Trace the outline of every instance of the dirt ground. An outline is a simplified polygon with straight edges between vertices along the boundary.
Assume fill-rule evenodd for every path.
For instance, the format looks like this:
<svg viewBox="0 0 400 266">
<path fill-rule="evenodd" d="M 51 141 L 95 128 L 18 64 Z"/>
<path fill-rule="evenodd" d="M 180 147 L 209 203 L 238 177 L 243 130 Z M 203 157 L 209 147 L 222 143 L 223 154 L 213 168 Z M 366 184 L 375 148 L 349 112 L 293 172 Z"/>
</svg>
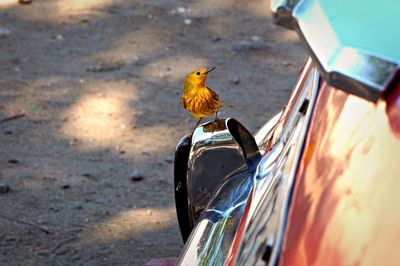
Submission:
<svg viewBox="0 0 400 266">
<path fill-rule="evenodd" d="M 177 257 L 183 246 L 175 214 L 173 187 L 173 158 L 175 146 L 181 137 L 190 132 L 196 121 L 178 106 L 182 80 L 185 74 L 199 67 L 217 66 L 206 83 L 219 92 L 223 101 L 235 105 L 234 109 L 222 111 L 221 117 L 235 117 L 254 132 L 285 105 L 298 72 L 307 56 L 295 33 L 273 25 L 268 1 L 254 0 L 248 1 L 206 0 L 202 1 L 154 0 L 51 0 L 35 1 L 30 5 L 20 5 L 14 0 L 1 0 L 0 5 L 0 256 L 0 265 L 143 265 L 152 258 Z M 8 184 L 10 191 L 5 193 Z"/>
</svg>

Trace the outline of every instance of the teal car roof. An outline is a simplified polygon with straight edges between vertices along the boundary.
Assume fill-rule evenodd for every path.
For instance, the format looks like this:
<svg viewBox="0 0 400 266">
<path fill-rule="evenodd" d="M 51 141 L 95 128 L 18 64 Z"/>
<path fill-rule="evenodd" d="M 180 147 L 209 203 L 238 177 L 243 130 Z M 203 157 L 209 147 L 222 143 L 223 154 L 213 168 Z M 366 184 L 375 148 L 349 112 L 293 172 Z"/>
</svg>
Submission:
<svg viewBox="0 0 400 266">
<path fill-rule="evenodd" d="M 399 68 L 400 60 L 400 0 L 373 1 L 369 0 L 282 0 L 272 0 L 272 8 L 276 23 L 298 31 L 310 49 L 312 55 L 319 65 L 326 80 L 333 85 L 337 87 L 372 101 L 376 101 L 390 84 Z"/>
</svg>

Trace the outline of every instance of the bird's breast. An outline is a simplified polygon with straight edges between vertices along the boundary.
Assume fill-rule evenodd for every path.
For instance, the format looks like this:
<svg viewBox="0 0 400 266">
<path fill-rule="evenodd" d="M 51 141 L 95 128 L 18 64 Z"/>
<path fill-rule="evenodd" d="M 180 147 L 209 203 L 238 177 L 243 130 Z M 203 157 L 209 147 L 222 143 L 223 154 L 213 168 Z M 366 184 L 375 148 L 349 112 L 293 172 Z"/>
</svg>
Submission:
<svg viewBox="0 0 400 266">
<path fill-rule="evenodd" d="M 185 104 L 187 111 L 197 118 L 207 117 L 213 114 L 218 111 L 219 107 L 219 103 L 212 96 L 211 92 L 206 88 L 201 88 L 197 90 L 186 94 L 184 97 Z"/>
</svg>

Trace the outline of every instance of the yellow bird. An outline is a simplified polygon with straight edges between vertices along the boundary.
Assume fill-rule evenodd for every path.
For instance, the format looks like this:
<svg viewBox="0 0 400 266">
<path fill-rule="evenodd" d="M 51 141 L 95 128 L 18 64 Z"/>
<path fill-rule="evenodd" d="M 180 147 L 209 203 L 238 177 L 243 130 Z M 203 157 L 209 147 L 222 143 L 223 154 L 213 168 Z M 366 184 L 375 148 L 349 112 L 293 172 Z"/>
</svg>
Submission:
<svg viewBox="0 0 400 266">
<path fill-rule="evenodd" d="M 210 88 L 205 85 L 206 78 L 211 71 L 215 69 L 215 66 L 208 69 L 204 68 L 196 70 L 188 74 L 185 78 L 183 84 L 183 93 L 180 102 L 181 107 L 186 109 L 193 117 L 199 119 L 195 127 L 195 129 L 203 118 L 210 116 L 214 114 L 216 115 L 215 119 L 217 119 L 217 113 L 221 107 L 227 108 L 231 108 L 232 106 L 228 104 L 222 103 L 219 100 L 219 95 Z"/>
</svg>

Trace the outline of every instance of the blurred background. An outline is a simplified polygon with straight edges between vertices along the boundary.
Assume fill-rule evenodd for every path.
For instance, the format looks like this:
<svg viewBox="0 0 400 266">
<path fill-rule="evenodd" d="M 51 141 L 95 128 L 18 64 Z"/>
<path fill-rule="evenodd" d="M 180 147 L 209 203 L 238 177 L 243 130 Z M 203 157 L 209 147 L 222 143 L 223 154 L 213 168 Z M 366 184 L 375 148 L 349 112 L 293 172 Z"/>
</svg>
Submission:
<svg viewBox="0 0 400 266">
<path fill-rule="evenodd" d="M 22 4 L 15 0 L 0 0 L 0 265 L 143 265 L 153 258 L 178 256 L 183 246 L 177 222 L 174 204 L 173 171 L 174 148 L 181 137 L 190 132 L 197 121 L 179 107 L 182 80 L 187 73 L 199 67 L 216 66 L 206 83 L 220 94 L 222 101 L 234 105 L 234 109 L 224 110 L 219 117 L 233 117 L 239 120 L 253 133 L 286 104 L 297 75 L 307 58 L 296 34 L 273 25 L 268 1 L 205 0 L 201 1 L 156 0 L 35 0 L 30 4 Z"/>
</svg>

